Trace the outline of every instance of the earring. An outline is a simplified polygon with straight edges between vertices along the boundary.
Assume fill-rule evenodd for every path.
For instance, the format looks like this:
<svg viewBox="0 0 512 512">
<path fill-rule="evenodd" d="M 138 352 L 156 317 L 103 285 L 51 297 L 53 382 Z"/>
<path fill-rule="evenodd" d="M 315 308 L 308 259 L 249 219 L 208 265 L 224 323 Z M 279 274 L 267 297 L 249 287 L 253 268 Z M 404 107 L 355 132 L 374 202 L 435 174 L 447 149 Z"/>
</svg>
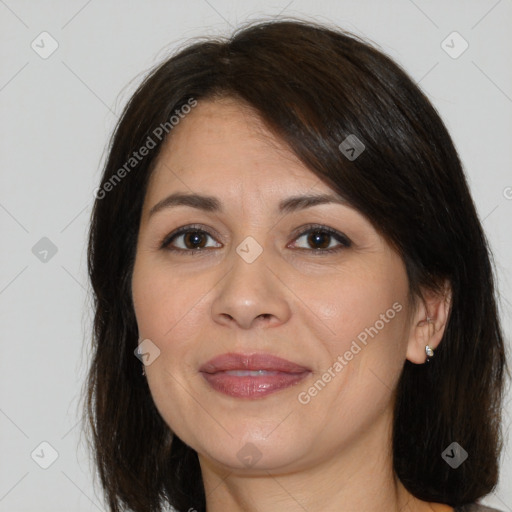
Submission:
<svg viewBox="0 0 512 512">
<path fill-rule="evenodd" d="M 144 363 L 143 365 L 142 363 L 142 375 L 145 376 L 146 376 L 145 367 Z"/>
<path fill-rule="evenodd" d="M 434 350 L 428 345 L 425 346 L 425 351 L 427 356 L 426 361 L 426 363 L 430 362 L 430 357 L 431 359 L 434 355 Z M 431 323 L 433 319 L 428 316 L 427 317 L 426 320 L 429 323 Z"/>
</svg>

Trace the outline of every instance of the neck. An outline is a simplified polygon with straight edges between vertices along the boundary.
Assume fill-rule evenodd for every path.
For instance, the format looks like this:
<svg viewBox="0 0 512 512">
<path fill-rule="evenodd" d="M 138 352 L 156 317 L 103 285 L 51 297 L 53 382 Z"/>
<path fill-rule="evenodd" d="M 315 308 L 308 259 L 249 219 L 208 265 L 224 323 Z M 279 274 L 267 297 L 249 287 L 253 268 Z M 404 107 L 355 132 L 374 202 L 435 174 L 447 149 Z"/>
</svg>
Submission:
<svg viewBox="0 0 512 512">
<path fill-rule="evenodd" d="M 283 469 L 267 468 L 251 474 L 223 466 L 210 459 L 199 456 L 205 489 L 207 512 L 274 512 L 277 505 L 281 512 L 293 511 L 324 512 L 334 510 L 338 512 L 395 512 L 413 512 L 452 511 L 452 507 L 420 501 L 408 492 L 395 475 L 392 465 L 391 436 L 391 417 L 383 416 L 365 434 L 341 447 L 336 452 L 307 465 L 306 469 Z"/>
</svg>

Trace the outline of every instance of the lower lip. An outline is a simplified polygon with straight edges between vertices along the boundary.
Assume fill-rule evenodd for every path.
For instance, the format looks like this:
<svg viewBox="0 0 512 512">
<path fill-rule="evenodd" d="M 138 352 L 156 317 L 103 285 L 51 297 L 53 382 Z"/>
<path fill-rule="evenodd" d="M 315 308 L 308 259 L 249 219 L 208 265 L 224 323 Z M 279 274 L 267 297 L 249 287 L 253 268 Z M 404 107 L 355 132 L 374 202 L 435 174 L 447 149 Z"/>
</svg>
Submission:
<svg viewBox="0 0 512 512">
<path fill-rule="evenodd" d="M 203 376 L 213 389 L 219 392 L 232 397 L 254 399 L 266 396 L 277 391 L 293 386 L 303 380 L 310 372 L 306 371 L 301 373 L 271 372 L 262 375 L 254 376 L 236 376 L 225 372 L 209 373 L 202 373 Z"/>
</svg>

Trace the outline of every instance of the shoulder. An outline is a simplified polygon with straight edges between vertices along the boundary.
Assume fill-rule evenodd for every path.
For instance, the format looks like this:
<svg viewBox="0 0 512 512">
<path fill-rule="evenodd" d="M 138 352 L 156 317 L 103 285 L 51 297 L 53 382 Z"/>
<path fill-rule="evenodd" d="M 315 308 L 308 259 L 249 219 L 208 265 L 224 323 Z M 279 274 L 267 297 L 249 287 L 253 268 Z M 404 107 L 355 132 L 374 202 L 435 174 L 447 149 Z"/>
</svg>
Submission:
<svg viewBox="0 0 512 512">
<path fill-rule="evenodd" d="M 466 504 L 466 505 L 458 507 L 454 509 L 454 512 L 500 512 L 499 510 L 482 505 L 476 504 Z"/>
</svg>

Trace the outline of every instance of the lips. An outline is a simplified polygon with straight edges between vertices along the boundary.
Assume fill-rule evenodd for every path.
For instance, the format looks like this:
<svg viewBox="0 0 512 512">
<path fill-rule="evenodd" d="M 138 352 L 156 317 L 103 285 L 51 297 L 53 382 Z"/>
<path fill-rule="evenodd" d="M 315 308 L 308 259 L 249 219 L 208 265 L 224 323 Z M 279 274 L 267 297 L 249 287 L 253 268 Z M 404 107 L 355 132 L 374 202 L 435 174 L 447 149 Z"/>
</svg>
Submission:
<svg viewBox="0 0 512 512">
<path fill-rule="evenodd" d="M 295 385 L 311 373 L 311 369 L 267 353 L 253 354 L 246 354 L 228 353 L 216 357 L 201 366 L 199 371 L 213 389 L 228 396 L 240 398 L 260 398 L 285 388 Z"/>
<path fill-rule="evenodd" d="M 290 373 L 301 373 L 305 371 L 311 371 L 305 367 L 284 359 L 264 353 L 256 354 L 246 354 L 228 353 L 216 357 L 210 360 L 200 368 L 200 372 L 211 373 L 234 370 L 250 370 L 255 371 L 260 370 L 281 372 Z"/>
</svg>

